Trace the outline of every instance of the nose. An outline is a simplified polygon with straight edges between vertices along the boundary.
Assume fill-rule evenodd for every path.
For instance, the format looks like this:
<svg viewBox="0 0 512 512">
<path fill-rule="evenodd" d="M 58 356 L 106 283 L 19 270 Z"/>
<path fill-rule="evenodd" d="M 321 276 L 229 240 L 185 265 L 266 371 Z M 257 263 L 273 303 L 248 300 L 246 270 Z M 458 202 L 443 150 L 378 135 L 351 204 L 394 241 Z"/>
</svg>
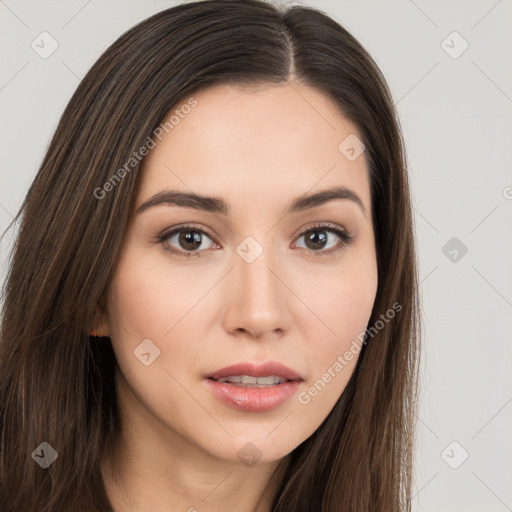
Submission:
<svg viewBox="0 0 512 512">
<path fill-rule="evenodd" d="M 223 320 L 225 330 L 230 333 L 239 336 L 244 333 L 248 336 L 259 339 L 268 338 L 279 338 L 290 328 L 290 313 L 288 307 L 292 293 L 285 284 L 287 280 L 283 270 L 272 250 L 265 248 L 261 254 L 253 261 L 244 258 L 237 253 L 234 254 L 234 267 L 230 274 L 226 289 L 226 299 Z"/>
</svg>

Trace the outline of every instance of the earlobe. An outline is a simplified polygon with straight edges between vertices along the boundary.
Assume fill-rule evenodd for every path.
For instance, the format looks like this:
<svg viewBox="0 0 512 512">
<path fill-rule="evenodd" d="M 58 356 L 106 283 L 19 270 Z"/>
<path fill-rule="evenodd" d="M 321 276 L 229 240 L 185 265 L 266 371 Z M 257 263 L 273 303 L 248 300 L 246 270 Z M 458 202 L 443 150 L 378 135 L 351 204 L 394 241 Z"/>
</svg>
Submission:
<svg viewBox="0 0 512 512">
<path fill-rule="evenodd" d="M 103 298 L 99 302 L 94 315 L 94 327 L 89 333 L 90 336 L 99 337 L 110 337 L 110 331 L 108 327 L 108 322 L 106 319 L 106 309 Z"/>
</svg>

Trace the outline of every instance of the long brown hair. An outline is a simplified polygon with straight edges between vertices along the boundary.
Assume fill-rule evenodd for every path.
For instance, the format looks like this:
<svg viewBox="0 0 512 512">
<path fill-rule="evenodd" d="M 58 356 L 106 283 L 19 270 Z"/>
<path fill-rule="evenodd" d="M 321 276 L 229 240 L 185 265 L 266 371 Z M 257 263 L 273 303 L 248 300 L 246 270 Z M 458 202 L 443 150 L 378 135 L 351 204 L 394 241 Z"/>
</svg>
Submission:
<svg viewBox="0 0 512 512">
<path fill-rule="evenodd" d="M 273 512 L 311 511 L 392 512 L 411 510 L 415 414 L 417 405 L 420 328 L 417 269 L 412 213 L 403 140 L 391 94 L 378 66 L 353 36 L 338 23 L 318 10 L 301 6 L 281 7 L 258 0 L 210 0 L 182 4 L 155 14 L 126 32 L 105 51 L 81 82 L 63 114 L 39 170 L 14 221 L 20 224 L 4 286 L 0 349 L 0 494 L 4 512 L 27 512 L 37 506 L 38 511 L 112 511 L 101 476 L 100 461 L 120 429 L 115 392 L 115 357 L 109 340 L 99 342 L 88 334 L 108 290 L 134 202 L 141 165 L 136 162 L 101 200 L 96 192 L 143 146 L 173 106 L 211 84 L 230 83 L 235 85 L 280 84 L 292 79 L 315 88 L 334 100 L 343 114 L 357 126 L 364 143 L 368 165 L 378 266 L 378 289 L 369 326 L 374 326 L 394 303 L 400 305 L 400 312 L 365 339 L 353 374 L 337 403 L 318 430 L 295 449 L 273 504 Z M 58 452 L 58 460 L 43 471 L 33 460 L 32 452 L 45 441 Z"/>
</svg>

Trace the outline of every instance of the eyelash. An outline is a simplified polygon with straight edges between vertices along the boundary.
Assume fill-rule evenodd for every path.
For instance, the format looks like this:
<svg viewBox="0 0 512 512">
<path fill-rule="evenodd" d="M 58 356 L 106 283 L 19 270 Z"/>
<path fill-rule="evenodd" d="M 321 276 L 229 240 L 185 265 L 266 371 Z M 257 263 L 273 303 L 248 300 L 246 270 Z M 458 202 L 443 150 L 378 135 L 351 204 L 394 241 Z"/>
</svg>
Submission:
<svg viewBox="0 0 512 512">
<path fill-rule="evenodd" d="M 351 243 L 354 237 L 342 229 L 335 225 L 330 223 L 319 223 L 305 229 L 298 237 L 299 238 L 310 232 L 323 230 L 328 232 L 333 233 L 339 237 L 340 241 L 336 246 L 330 249 L 317 251 L 309 250 L 314 256 L 327 256 L 343 249 Z M 169 252 L 176 255 L 188 258 L 195 257 L 200 257 L 203 250 L 197 251 L 186 251 L 178 250 L 169 245 L 166 245 L 167 240 L 177 233 L 184 231 L 194 231 L 207 236 L 215 243 L 217 243 L 213 236 L 203 230 L 192 225 L 186 224 L 174 228 L 170 231 L 165 231 L 157 237 L 157 243 L 161 243 L 165 251 Z"/>
</svg>

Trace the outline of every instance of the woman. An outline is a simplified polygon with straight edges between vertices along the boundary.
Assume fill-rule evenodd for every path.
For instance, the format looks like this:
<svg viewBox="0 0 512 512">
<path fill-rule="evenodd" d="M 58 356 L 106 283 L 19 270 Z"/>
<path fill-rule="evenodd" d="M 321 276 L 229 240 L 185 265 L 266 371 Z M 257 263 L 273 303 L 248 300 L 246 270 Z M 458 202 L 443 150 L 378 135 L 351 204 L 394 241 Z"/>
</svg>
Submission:
<svg viewBox="0 0 512 512">
<path fill-rule="evenodd" d="M 154 15 L 122 35 L 95 63 L 66 107 L 40 169 L 17 216 L 22 220 L 5 289 L 0 352 L 2 510 L 9 511 L 140 511 L 410 511 L 419 338 L 417 277 L 411 208 L 403 143 L 389 88 L 372 58 L 343 27 L 318 10 L 296 6 L 284 9 L 256 0 L 212 0 L 182 4 Z"/>
</svg>

